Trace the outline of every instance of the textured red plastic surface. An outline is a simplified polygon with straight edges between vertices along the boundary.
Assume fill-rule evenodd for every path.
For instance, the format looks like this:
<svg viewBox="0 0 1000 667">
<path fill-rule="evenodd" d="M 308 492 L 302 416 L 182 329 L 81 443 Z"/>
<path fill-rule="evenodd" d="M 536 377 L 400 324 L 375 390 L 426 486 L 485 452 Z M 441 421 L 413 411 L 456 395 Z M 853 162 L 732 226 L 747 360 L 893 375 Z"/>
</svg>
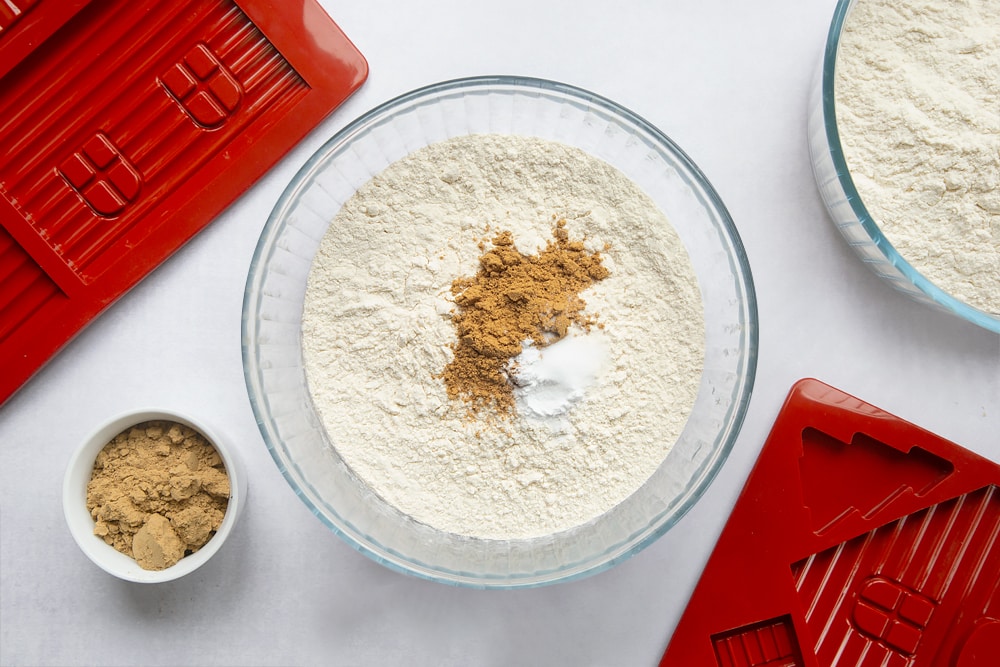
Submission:
<svg viewBox="0 0 1000 667">
<path fill-rule="evenodd" d="M 0 0 L 0 404 L 4 401 L 79 330 L 205 226 L 360 85 L 367 76 L 367 62 L 315 0 L 187 0 L 167 3 L 154 0 L 120 0 L 89 3 L 77 0 Z"/>
<path fill-rule="evenodd" d="M 0 0 L 0 78 L 5 75 L 22 60 L 92 0 Z"/>
<path fill-rule="evenodd" d="M 664 655 L 661 665 L 691 667 L 749 667 L 908 666 L 996 667 L 1000 659 L 1000 466 L 817 380 L 802 380 L 793 387 Z"/>
</svg>

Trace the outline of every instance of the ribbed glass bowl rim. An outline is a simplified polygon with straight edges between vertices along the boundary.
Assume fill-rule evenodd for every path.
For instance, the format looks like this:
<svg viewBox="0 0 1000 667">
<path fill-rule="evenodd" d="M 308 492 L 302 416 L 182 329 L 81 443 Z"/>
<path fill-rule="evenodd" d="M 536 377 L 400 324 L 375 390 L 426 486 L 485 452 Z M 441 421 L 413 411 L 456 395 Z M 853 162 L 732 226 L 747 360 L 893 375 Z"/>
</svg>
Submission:
<svg viewBox="0 0 1000 667">
<path fill-rule="evenodd" d="M 909 263 L 895 248 L 879 227 L 861 199 L 846 162 L 836 119 L 835 90 L 835 67 L 839 45 L 844 26 L 851 9 L 857 0 L 839 0 L 834 12 L 824 51 L 822 71 L 822 111 L 828 146 L 839 182 L 861 226 L 889 263 L 894 267 L 921 292 L 937 305 L 958 316 L 993 332 L 1000 333 L 1000 316 L 993 316 L 967 304 L 944 291 L 929 280 Z"/>
<path fill-rule="evenodd" d="M 584 578 L 606 570 L 640 552 L 661 537 L 683 517 L 703 495 L 728 457 L 740 432 L 748 407 L 755 379 L 758 348 L 758 317 L 756 297 L 751 271 L 742 241 L 730 214 L 708 179 L 686 153 L 661 131 L 643 118 L 609 99 L 572 85 L 539 78 L 504 75 L 459 78 L 426 85 L 388 100 L 363 114 L 336 133 L 314 152 L 293 177 L 275 204 L 263 228 L 251 261 L 243 301 L 241 344 L 245 379 L 250 403 L 266 447 L 282 475 L 296 494 L 322 523 L 350 546 L 376 562 L 395 571 L 444 584 L 483 589 L 510 589 L 535 587 Z M 728 433 L 715 458 L 706 459 L 701 466 L 710 465 L 685 501 L 644 537 L 628 548 L 603 561 L 571 564 L 548 571 L 535 572 L 529 577 L 513 578 L 477 577 L 468 573 L 429 569 L 422 564 L 410 561 L 402 554 L 390 552 L 399 562 L 388 558 L 370 545 L 357 539 L 331 519 L 307 497 L 293 473 L 294 463 L 283 459 L 280 444 L 273 441 L 265 425 L 268 416 L 262 398 L 257 395 L 253 373 L 259 371 L 254 358 L 248 330 L 255 282 L 261 271 L 265 257 L 282 224 L 281 214 L 312 176 L 314 169 L 368 128 L 385 121 L 397 110 L 417 101 L 453 91 L 498 88 L 526 92 L 543 91 L 597 107 L 647 135 L 686 167 L 709 200 L 704 204 L 715 209 L 732 250 L 730 262 L 744 299 L 745 372 L 739 383 L 736 399 L 730 409 L 731 420 L 727 425 Z M 616 552 L 615 546 L 603 553 Z"/>
</svg>

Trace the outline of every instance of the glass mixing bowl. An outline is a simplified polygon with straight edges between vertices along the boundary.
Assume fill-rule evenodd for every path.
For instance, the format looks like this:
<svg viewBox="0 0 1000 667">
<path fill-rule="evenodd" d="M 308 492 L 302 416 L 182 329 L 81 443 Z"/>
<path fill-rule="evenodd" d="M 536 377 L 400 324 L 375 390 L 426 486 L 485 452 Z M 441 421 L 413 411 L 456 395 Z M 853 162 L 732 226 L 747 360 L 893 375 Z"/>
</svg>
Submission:
<svg viewBox="0 0 1000 667">
<path fill-rule="evenodd" d="M 969 305 L 942 290 L 917 270 L 898 252 L 870 214 L 857 190 L 846 162 L 836 119 L 835 90 L 835 68 L 842 30 L 856 0 L 839 0 L 834 13 L 820 67 L 811 91 L 808 121 L 808 141 L 813 173 L 823 200 L 834 223 L 849 245 L 869 268 L 895 288 L 920 302 L 965 319 L 991 331 L 1000 333 L 1000 314 L 986 312 Z"/>
<path fill-rule="evenodd" d="M 542 80 L 510 77 L 478 77 L 435 84 L 395 98 L 357 119 L 322 146 L 293 178 L 266 223 L 251 263 L 244 300 L 242 346 L 247 389 L 265 444 L 288 483 L 322 523 L 368 557 L 391 568 L 437 581 L 480 588 L 516 588 L 569 580 L 604 570 L 638 552 L 674 525 L 701 496 L 730 452 L 744 417 L 753 384 L 757 350 L 757 312 L 750 271 L 739 236 L 722 202 L 700 170 L 669 138 L 641 118 L 607 99 L 574 87 Z M 706 331 L 705 367 L 693 411 L 677 443 L 650 479 L 622 503 L 586 524 L 540 538 L 517 540 L 477 539 L 439 531 L 403 515 L 362 484 L 338 455 L 335 438 L 326 432 L 314 409 L 304 369 L 301 342 L 303 301 L 313 256 L 335 215 L 356 189 L 396 160 L 423 146 L 455 136 L 486 132 L 531 135 L 575 146 L 617 167 L 655 201 L 675 227 L 693 262 L 703 299 Z"/>
</svg>

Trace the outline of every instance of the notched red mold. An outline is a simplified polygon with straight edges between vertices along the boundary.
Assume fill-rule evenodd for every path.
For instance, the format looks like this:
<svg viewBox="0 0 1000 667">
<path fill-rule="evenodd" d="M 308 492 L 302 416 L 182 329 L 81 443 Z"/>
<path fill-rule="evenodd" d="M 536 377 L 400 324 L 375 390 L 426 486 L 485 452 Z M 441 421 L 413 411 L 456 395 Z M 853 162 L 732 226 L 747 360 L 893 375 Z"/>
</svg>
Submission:
<svg viewBox="0 0 1000 667">
<path fill-rule="evenodd" d="M 833 525 L 854 515 L 870 520 L 876 519 L 881 512 L 888 509 L 897 498 L 906 494 L 922 496 L 948 476 L 954 469 L 949 462 L 915 446 L 905 451 L 878 441 L 864 433 L 856 433 L 847 444 L 812 427 L 807 427 L 802 434 L 803 453 L 799 463 L 804 502 L 810 511 L 815 531 L 821 534 L 831 529 Z M 836 486 L 840 493 L 830 494 L 830 486 Z"/>
<path fill-rule="evenodd" d="M 1000 642 L 1000 466 L 816 380 L 802 380 L 793 387 L 663 657 L 662 665 L 725 667 L 928 666 L 982 667 L 997 664 Z M 772 637 L 786 637 L 795 651 L 777 651 Z"/>
<path fill-rule="evenodd" d="M 0 220 L 0 404 L 85 325 L 211 221 L 311 129 L 361 85 L 368 73 L 364 58 L 314 0 L 182 0 L 171 4 L 149 0 L 113 0 L 99 3 L 86 0 L 8 0 L 0 6 Z"/>
</svg>

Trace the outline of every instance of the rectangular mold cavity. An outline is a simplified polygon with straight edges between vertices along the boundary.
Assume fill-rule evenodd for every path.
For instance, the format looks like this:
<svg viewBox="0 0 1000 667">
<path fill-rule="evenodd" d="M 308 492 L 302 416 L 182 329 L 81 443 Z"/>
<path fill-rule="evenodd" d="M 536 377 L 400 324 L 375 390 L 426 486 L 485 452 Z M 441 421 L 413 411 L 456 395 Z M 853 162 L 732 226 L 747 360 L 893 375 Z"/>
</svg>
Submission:
<svg viewBox="0 0 1000 667">
<path fill-rule="evenodd" d="M 802 660 L 790 619 L 786 617 L 768 620 L 726 632 L 713 635 L 712 641 L 719 667 L 802 667 Z"/>
<path fill-rule="evenodd" d="M 983 667 L 996 664 L 1000 643 L 1000 466 L 817 380 L 806 379 L 793 386 L 662 659 L 661 665 L 720 667 L 930 666 Z"/>
<path fill-rule="evenodd" d="M 277 4 L 263 0 L 185 0 L 173 3 L 140 1 L 12 0 L 0 13 L 0 224 L 0 378 L 1 404 L 84 326 L 204 227 L 364 82 L 368 69 L 364 58 L 314 0 L 293 0 Z"/>
</svg>

